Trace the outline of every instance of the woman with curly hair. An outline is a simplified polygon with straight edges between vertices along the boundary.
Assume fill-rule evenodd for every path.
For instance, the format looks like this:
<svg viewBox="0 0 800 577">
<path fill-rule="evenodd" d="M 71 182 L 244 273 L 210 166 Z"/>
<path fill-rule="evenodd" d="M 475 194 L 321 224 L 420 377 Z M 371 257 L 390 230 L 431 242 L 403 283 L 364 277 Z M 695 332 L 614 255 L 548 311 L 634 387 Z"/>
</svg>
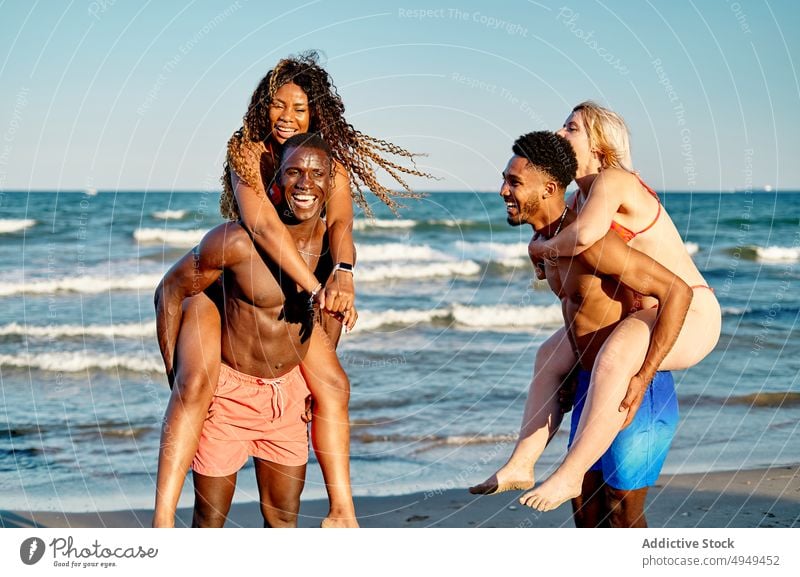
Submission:
<svg viewBox="0 0 800 577">
<path fill-rule="evenodd" d="M 393 196 L 414 197 L 402 175 L 431 176 L 384 158 L 385 153 L 413 160 L 415 155 L 391 143 L 364 135 L 345 120 L 343 103 L 327 72 L 320 66 L 315 51 L 281 60 L 260 82 L 253 94 L 242 127 L 229 139 L 220 206 L 223 217 L 240 221 L 258 247 L 272 260 L 280 263 L 281 270 L 325 310 L 351 329 L 357 317 L 354 302 L 353 200 L 370 214 L 361 186 L 365 186 L 393 210 L 396 206 Z M 219 374 L 221 333 L 220 311 L 210 296 L 203 293 L 185 301 L 181 330 L 174 344 L 159 339 L 170 381 L 175 383 L 164 423 L 159 458 L 154 526 L 172 526 L 185 474 L 194 455 Z M 328 243 L 335 269 L 325 285 L 310 270 L 277 213 L 280 191 L 273 185 L 282 144 L 294 135 L 314 131 L 322 134 L 332 150 L 335 162 L 333 186 L 326 205 Z M 323 526 L 357 526 L 350 485 L 349 462 L 349 381 L 337 358 L 335 348 L 340 328 L 331 340 L 318 325 L 312 333 L 309 349 L 301 367 L 313 397 L 312 443 L 321 466 L 331 506 Z M 387 171 L 404 189 L 397 194 L 379 183 L 375 173 L 377 168 Z"/>
</svg>

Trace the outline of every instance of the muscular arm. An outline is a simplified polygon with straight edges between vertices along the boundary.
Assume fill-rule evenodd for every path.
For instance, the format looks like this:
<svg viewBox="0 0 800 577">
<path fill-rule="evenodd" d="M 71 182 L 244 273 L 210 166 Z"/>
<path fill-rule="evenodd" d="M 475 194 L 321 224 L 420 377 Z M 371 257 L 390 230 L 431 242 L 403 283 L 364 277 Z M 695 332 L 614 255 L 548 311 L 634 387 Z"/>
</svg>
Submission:
<svg viewBox="0 0 800 577">
<path fill-rule="evenodd" d="M 530 251 L 538 260 L 555 258 L 559 256 L 572 256 L 580 254 L 604 237 L 622 203 L 626 191 L 625 187 L 631 184 L 626 177 L 629 173 L 619 170 L 608 169 L 599 174 L 593 183 L 586 202 L 580 210 L 575 221 L 566 227 L 554 238 L 531 243 Z"/>
<path fill-rule="evenodd" d="M 693 298 L 693 291 L 685 282 L 670 271 L 646 255 L 629 247 L 613 233 L 607 233 L 604 239 L 583 253 L 579 257 L 588 265 L 594 268 L 599 275 L 608 275 L 640 294 L 656 298 L 659 302 L 656 321 L 651 334 L 650 343 L 642 366 L 631 382 L 620 410 L 631 408 L 625 425 L 627 425 L 635 414 L 644 392 L 664 359 L 678 338 Z"/>
<path fill-rule="evenodd" d="M 333 182 L 333 188 L 328 200 L 326 211 L 329 243 L 331 248 L 332 260 L 334 264 L 340 262 L 355 264 L 355 251 L 352 232 L 353 228 L 353 209 L 348 175 L 343 166 L 337 162 L 335 166 L 335 174 Z M 354 301 L 354 280 L 352 274 L 342 271 L 337 271 L 327 280 L 325 298 L 326 308 L 333 312 L 345 314 L 345 325 L 352 327 L 347 311 L 352 308 Z"/>
<path fill-rule="evenodd" d="M 233 264 L 245 255 L 244 246 L 241 241 L 231 243 L 232 235 L 236 234 L 237 224 L 227 224 L 215 228 L 207 233 L 199 245 L 179 260 L 166 274 L 157 287 L 154 298 L 158 342 L 169 380 L 172 386 L 174 375 L 174 352 L 182 317 L 182 304 L 184 299 L 198 294 L 210 286 L 221 274 L 224 266 Z"/>
<path fill-rule="evenodd" d="M 274 205 L 267 197 L 262 184 L 256 189 L 239 178 L 235 171 L 231 170 L 231 181 L 243 225 L 251 234 L 253 242 L 271 259 L 278 264 L 284 272 L 306 292 L 311 292 L 320 284 L 301 256 L 288 230 L 281 220 Z"/>
</svg>

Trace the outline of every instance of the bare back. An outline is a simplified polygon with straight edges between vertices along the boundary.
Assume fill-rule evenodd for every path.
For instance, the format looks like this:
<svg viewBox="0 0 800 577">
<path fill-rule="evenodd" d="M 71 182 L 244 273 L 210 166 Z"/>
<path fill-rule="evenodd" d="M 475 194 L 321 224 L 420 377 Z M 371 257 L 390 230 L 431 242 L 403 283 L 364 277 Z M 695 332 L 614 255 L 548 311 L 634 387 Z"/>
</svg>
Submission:
<svg viewBox="0 0 800 577">
<path fill-rule="evenodd" d="M 659 200 L 648 191 L 636 175 L 620 169 L 608 168 L 602 172 L 595 184 L 602 184 L 601 179 L 613 179 L 613 185 L 623 189 L 623 201 L 613 220 L 633 231 L 641 231 L 629 242 L 629 246 L 651 257 L 690 285 L 707 284 L 686 249 L 685 245 L 672 219 L 664 208 L 659 206 Z"/>
</svg>

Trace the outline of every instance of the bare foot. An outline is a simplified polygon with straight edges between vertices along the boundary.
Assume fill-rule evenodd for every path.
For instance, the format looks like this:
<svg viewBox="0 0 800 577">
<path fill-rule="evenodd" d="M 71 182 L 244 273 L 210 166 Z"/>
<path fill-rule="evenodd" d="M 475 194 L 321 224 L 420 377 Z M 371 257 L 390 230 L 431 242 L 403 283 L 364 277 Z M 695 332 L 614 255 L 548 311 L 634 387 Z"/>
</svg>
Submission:
<svg viewBox="0 0 800 577">
<path fill-rule="evenodd" d="M 469 488 L 469 492 L 473 494 L 492 495 L 515 490 L 524 490 L 531 489 L 534 485 L 533 467 L 521 469 L 514 469 L 504 466 L 485 481 Z"/>
<path fill-rule="evenodd" d="M 582 479 L 573 480 L 565 474 L 556 472 L 538 487 L 524 494 L 519 501 L 521 504 L 543 512 L 553 510 L 565 502 L 580 495 L 582 486 Z"/>
<path fill-rule="evenodd" d="M 360 528 L 355 517 L 337 517 L 329 516 L 321 521 L 321 528 Z"/>
</svg>

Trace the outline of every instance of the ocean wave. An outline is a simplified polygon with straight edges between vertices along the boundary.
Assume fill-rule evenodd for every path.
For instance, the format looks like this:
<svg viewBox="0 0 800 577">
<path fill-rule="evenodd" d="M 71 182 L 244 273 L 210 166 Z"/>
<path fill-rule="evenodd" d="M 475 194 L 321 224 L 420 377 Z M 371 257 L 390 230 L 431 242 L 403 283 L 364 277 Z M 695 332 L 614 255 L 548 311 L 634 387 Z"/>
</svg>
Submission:
<svg viewBox="0 0 800 577">
<path fill-rule="evenodd" d="M 6 355 L 0 355 L 0 366 L 22 368 L 53 372 L 79 372 L 91 369 L 108 370 L 126 370 L 136 372 L 143 372 L 156 373 L 165 371 L 163 364 L 158 358 L 138 356 L 119 356 L 112 354 L 87 354 L 83 352 L 65 352 L 61 353 L 49 353 Z"/>
<path fill-rule="evenodd" d="M 96 336 L 109 337 L 113 336 L 131 338 L 154 336 L 155 332 L 155 323 L 149 322 L 147 323 L 133 323 L 113 325 L 28 325 L 24 325 L 17 323 L 12 323 L 0 326 L 0 336 L 11 336 L 16 335 L 48 338 L 69 337 L 92 337 Z"/>
<path fill-rule="evenodd" d="M 385 280 L 409 280 L 442 277 L 465 276 L 474 276 L 480 273 L 481 268 L 476 262 L 468 261 L 438 262 L 424 264 L 404 265 L 398 265 L 394 264 L 362 268 L 358 272 L 357 280 L 361 282 L 375 282 Z"/>
<path fill-rule="evenodd" d="M 167 220 L 179 220 L 184 218 L 188 212 L 187 210 L 175 210 L 168 209 L 161 211 L 156 211 L 151 214 L 152 218 Z"/>
<path fill-rule="evenodd" d="M 161 279 L 161 275 L 141 274 L 132 276 L 110 277 L 89 276 L 70 278 L 62 278 L 55 280 L 37 280 L 19 283 L 13 282 L 0 282 L 0 296 L 8 296 L 18 294 L 49 294 L 61 292 L 72 292 L 93 294 L 117 290 L 154 290 Z"/>
<path fill-rule="evenodd" d="M 421 260 L 424 261 L 446 260 L 450 257 L 444 253 L 434 249 L 426 245 L 410 245 L 399 243 L 387 243 L 383 244 L 359 244 L 357 247 L 357 259 L 359 263 L 366 262 L 415 261 Z"/>
<path fill-rule="evenodd" d="M 70 435 L 73 440 L 78 439 L 82 441 L 92 440 L 94 438 L 119 438 L 124 439 L 139 438 L 158 429 L 150 424 L 135 424 L 123 420 L 113 421 L 101 421 L 82 423 L 69 422 Z M 40 421 L 35 426 L 25 425 L 14 425 L 8 424 L 0 429 L 0 436 L 6 437 L 21 438 L 32 436 L 37 437 L 52 435 L 63 435 L 66 424 L 62 421 L 47 423 Z"/>
<path fill-rule="evenodd" d="M 684 245 L 687 252 L 690 256 L 693 255 L 697 254 L 699 252 L 700 248 L 699 244 L 694 242 L 685 242 Z"/>
<path fill-rule="evenodd" d="M 529 328 L 564 324 L 560 305 L 542 306 L 524 306 L 520 307 L 507 305 L 483 306 L 471 306 L 455 304 L 447 308 L 423 310 L 417 309 L 373 311 L 365 310 L 360 312 L 356 330 L 371 330 L 388 326 L 409 326 L 417 324 L 442 323 L 468 328 Z"/>
<path fill-rule="evenodd" d="M 134 231 L 133 236 L 139 243 L 146 244 L 163 244 L 181 247 L 193 247 L 199 243 L 207 231 L 205 230 L 185 230 L 154 228 L 139 228 Z"/>
<path fill-rule="evenodd" d="M 0 234 L 17 232 L 34 226 L 38 221 L 31 219 L 0 219 Z"/>
<path fill-rule="evenodd" d="M 739 316 L 747 314 L 751 312 L 751 309 L 748 307 L 722 307 L 721 311 L 724 316 L 728 315 L 733 316 Z"/>
<path fill-rule="evenodd" d="M 458 446 L 513 443 L 518 437 L 514 434 L 477 434 L 449 435 L 421 435 L 394 433 L 384 434 L 377 434 L 366 432 L 353 434 L 353 440 L 365 444 L 381 442 L 396 443 L 421 443 L 425 445 L 416 450 L 420 452 L 443 446 Z"/>
<path fill-rule="evenodd" d="M 467 228 L 483 224 L 483 222 L 464 219 L 433 219 L 426 221 L 426 224 L 434 226 L 456 227 L 461 228 Z"/>
<path fill-rule="evenodd" d="M 780 408 L 800 405 L 800 392 L 782 391 L 784 392 L 761 392 L 744 395 L 735 396 L 725 399 L 725 404 L 742 405 L 746 405 L 754 407 L 763 407 Z"/>
<path fill-rule="evenodd" d="M 418 222 L 414 220 L 404 219 L 356 219 L 353 223 L 353 230 L 360 231 L 371 229 L 400 229 L 413 228 Z"/>
<path fill-rule="evenodd" d="M 456 323 L 462 326 L 480 328 L 503 327 L 532 327 L 564 324 L 561 305 L 539 306 L 516 306 L 504 305 L 471 307 L 455 304 L 453 308 L 453 315 Z"/>
<path fill-rule="evenodd" d="M 475 242 L 459 241 L 455 243 L 456 249 L 460 251 L 467 257 L 479 260 L 499 262 L 509 261 L 517 261 L 520 259 L 528 259 L 528 248 L 526 243 L 513 243 L 513 244 L 493 242 Z"/>
<path fill-rule="evenodd" d="M 755 251 L 756 259 L 765 262 L 795 262 L 800 260 L 800 247 L 769 246 L 767 247 L 754 247 Z"/>
</svg>

